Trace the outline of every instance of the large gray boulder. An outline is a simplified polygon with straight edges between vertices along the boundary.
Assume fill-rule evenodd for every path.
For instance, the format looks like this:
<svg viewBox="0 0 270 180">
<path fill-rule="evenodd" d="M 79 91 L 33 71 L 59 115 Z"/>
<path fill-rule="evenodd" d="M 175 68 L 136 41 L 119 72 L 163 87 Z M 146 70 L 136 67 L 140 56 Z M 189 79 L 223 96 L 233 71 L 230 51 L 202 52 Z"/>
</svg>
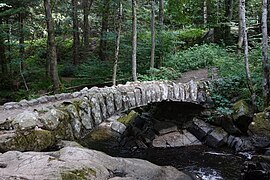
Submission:
<svg viewBox="0 0 270 180">
<path fill-rule="evenodd" d="M 178 147 L 196 145 L 201 145 L 201 143 L 195 136 L 188 132 L 189 131 L 184 130 L 184 131 L 180 133 L 181 132 L 173 132 L 163 135 L 159 136 L 153 140 L 152 145 L 154 147 Z"/>
<path fill-rule="evenodd" d="M 262 113 L 257 113 L 254 118 L 252 123 L 249 125 L 249 129 L 252 133 L 257 135 L 260 136 L 268 138 L 270 141 L 270 121 L 267 117 L 266 113 L 264 112 L 260 112 Z"/>
<path fill-rule="evenodd" d="M 206 144 L 212 147 L 219 147 L 225 144 L 227 140 L 228 133 L 221 128 L 217 127 L 215 127 L 215 128 L 207 137 L 205 143 L 206 141 Z"/>
<path fill-rule="evenodd" d="M 194 118 L 192 122 L 192 125 L 188 128 L 189 132 L 190 132 L 197 138 L 201 141 L 204 141 L 208 134 L 209 134 L 214 130 L 214 126 L 211 125 L 207 123 L 202 120 L 195 118 Z"/>
<path fill-rule="evenodd" d="M 13 127 L 17 128 L 15 129 L 25 130 L 32 129 L 40 124 L 38 118 L 38 114 L 35 112 L 27 111 L 25 111 L 17 115 L 11 123 Z"/>
<path fill-rule="evenodd" d="M 119 179 L 128 179 L 147 180 L 151 179 L 160 180 L 192 180 L 192 178 L 184 173 L 172 167 L 163 167 L 155 165 L 147 161 L 138 159 L 128 159 L 111 157 L 101 152 L 77 147 L 65 147 L 59 151 L 53 152 L 26 152 L 24 153 L 16 151 L 11 151 L 0 155 L 0 162 L 1 166 L 0 171 L 0 175 L 1 179 L 47 179 L 91 179 L 96 180 Z"/>
<path fill-rule="evenodd" d="M 234 122 L 236 125 L 241 131 L 241 132 L 246 133 L 248 129 L 249 124 L 252 122 L 252 114 L 249 108 L 247 103 L 243 100 L 239 100 L 241 101 L 237 101 L 235 104 L 234 103 L 232 108 L 233 110 L 233 115 L 232 115 Z"/>
</svg>

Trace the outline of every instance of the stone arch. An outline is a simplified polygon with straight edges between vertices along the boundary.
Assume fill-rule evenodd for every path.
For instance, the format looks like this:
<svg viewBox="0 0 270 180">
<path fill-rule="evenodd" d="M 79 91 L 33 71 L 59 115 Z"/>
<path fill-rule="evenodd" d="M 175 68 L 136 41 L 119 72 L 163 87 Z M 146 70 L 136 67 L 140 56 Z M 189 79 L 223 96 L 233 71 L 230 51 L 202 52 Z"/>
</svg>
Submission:
<svg viewBox="0 0 270 180">
<path fill-rule="evenodd" d="M 0 126 L 1 129 L 12 130 L 7 132 L 12 134 L 12 138 L 8 139 L 8 141 L 3 142 L 0 146 L 3 151 L 14 150 L 9 148 L 16 147 L 11 143 L 16 142 L 16 139 L 21 138 L 20 134 L 16 133 L 17 129 L 22 134 L 29 131 L 33 132 L 42 131 L 48 136 L 52 137 L 52 141 L 56 141 L 59 139 L 66 139 L 70 140 L 79 139 L 91 131 L 100 124 L 115 113 L 143 106 L 152 103 L 157 103 L 163 101 L 168 101 L 187 102 L 204 105 L 206 103 L 207 95 L 208 82 L 200 82 L 190 81 L 186 83 L 182 83 L 170 81 L 148 81 L 146 82 L 134 82 L 116 86 L 100 88 L 95 87 L 90 89 L 85 88 L 79 92 L 54 95 L 55 98 L 60 97 L 69 97 L 65 102 L 55 107 L 47 108 L 45 112 L 41 111 L 29 112 L 24 112 L 18 115 L 10 121 L 3 122 Z M 25 145 L 25 149 L 32 150 L 32 144 Z M 24 138 L 32 142 L 27 135 L 22 137 Z M 21 101 L 16 105 L 20 106 Z M 31 100 L 29 101 L 33 102 L 36 100 Z"/>
</svg>

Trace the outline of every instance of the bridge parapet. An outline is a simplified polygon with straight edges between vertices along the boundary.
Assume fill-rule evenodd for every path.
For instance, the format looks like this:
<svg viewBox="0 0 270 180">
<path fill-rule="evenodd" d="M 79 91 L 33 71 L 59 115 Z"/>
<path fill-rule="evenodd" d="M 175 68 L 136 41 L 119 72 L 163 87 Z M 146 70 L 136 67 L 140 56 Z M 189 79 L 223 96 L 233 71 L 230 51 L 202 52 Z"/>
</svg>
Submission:
<svg viewBox="0 0 270 180">
<path fill-rule="evenodd" d="M 12 134 L 11 140 L 3 141 L 1 143 L 1 134 L 0 137 L 0 150 L 17 150 L 11 148 L 15 146 L 11 143 L 18 142 L 19 135 L 23 132 L 28 132 L 23 137 L 23 139 L 27 139 L 26 142 L 32 142 L 32 140 L 28 138 L 30 130 L 33 133 L 37 132 L 42 133 L 36 130 L 46 130 L 46 138 L 49 133 L 53 140 L 62 139 L 80 139 L 93 129 L 115 113 L 163 101 L 170 101 L 189 102 L 203 105 L 206 103 L 208 92 L 209 82 L 200 82 L 190 81 L 186 83 L 181 83 L 170 81 L 149 81 L 147 82 L 133 82 L 122 85 L 100 88 L 95 87 L 90 89 L 85 88 L 79 92 L 56 95 L 52 98 L 53 102 L 58 96 L 62 103 L 52 107 L 44 108 L 40 111 L 39 109 L 35 109 L 35 111 L 25 111 L 10 118 L 4 120 L 0 119 L 0 129 Z M 16 111 L 16 109 L 8 108 L 4 111 Z M 38 101 L 44 97 L 42 97 L 35 100 L 30 100 L 30 102 L 34 102 Z M 43 104 L 39 104 L 39 106 L 46 107 L 47 103 Z M 27 148 L 26 144 L 26 148 L 21 150 L 35 150 Z M 21 102 L 20 102 L 16 106 L 20 107 Z M 20 134 L 15 133 L 18 129 Z M 29 143 L 30 148 L 34 146 Z M 64 96 L 67 100 L 63 101 Z M 27 104 L 28 100 L 23 102 Z M 35 135 L 30 133 L 31 137 Z M 49 98 L 45 97 L 48 101 Z"/>
<path fill-rule="evenodd" d="M 35 106 L 41 104 L 45 104 L 50 102 L 54 102 L 66 100 L 70 100 L 84 97 L 85 96 L 90 96 L 94 94 L 99 93 L 106 99 L 112 100 L 116 97 L 115 101 L 116 105 L 116 110 L 126 109 L 131 107 L 142 106 L 152 102 L 159 102 L 163 100 L 170 100 L 188 102 L 200 103 L 204 101 L 202 96 L 205 91 L 208 87 L 209 82 L 194 82 L 192 80 L 186 83 L 179 83 L 172 81 L 155 81 L 133 82 L 129 82 L 124 85 L 121 84 L 117 86 L 113 87 L 108 87 L 100 88 L 94 87 L 90 89 L 85 88 L 80 91 L 75 92 L 71 93 L 64 93 L 47 96 L 47 95 L 40 97 L 36 99 L 26 100 L 25 99 L 18 102 L 9 102 L 4 104 L 3 107 L 4 110 L 17 109 L 24 109 L 28 107 Z M 203 92 L 197 92 L 198 90 Z"/>
</svg>

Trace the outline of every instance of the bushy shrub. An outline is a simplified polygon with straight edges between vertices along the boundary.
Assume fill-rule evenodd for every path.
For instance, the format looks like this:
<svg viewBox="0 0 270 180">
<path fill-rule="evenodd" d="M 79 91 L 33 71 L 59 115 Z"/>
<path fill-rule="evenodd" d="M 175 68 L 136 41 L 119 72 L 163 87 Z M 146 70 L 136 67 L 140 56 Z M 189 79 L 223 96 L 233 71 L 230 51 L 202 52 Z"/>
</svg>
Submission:
<svg viewBox="0 0 270 180">
<path fill-rule="evenodd" d="M 62 67 L 59 74 L 61 75 L 59 76 L 66 77 L 73 77 L 75 75 L 76 71 L 76 67 L 74 65 L 70 64 L 65 64 L 67 65 L 63 65 L 63 69 Z"/>
<path fill-rule="evenodd" d="M 170 67 L 174 69 L 178 72 L 185 72 L 189 70 L 193 70 L 206 67 L 212 66 L 217 59 L 226 57 L 228 55 L 226 51 L 216 45 L 209 44 L 205 44 L 200 46 L 195 46 L 183 51 L 178 52 L 174 54 L 169 55 L 165 58 L 166 60 L 163 65 L 166 67 Z"/>
<path fill-rule="evenodd" d="M 151 68 L 151 69 L 147 71 L 147 73 L 143 75 L 139 75 L 138 79 L 142 81 L 146 81 L 159 80 L 170 80 L 178 78 L 180 75 L 181 74 L 175 71 L 175 70 L 171 68 L 162 67 L 158 69 L 154 68 Z"/>
</svg>

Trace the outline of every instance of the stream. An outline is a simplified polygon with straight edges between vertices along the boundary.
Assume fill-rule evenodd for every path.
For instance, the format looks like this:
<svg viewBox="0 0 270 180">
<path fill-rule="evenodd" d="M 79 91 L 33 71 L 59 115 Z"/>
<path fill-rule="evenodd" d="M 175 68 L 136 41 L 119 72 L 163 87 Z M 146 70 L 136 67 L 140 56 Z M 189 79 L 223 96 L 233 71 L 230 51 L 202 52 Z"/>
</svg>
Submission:
<svg viewBox="0 0 270 180">
<path fill-rule="evenodd" d="M 116 145 L 116 140 L 111 139 L 108 141 L 101 141 L 93 143 L 89 142 L 85 145 L 89 148 L 105 152 L 107 154 L 115 157 L 136 158 L 147 160 L 155 164 L 163 166 L 172 166 L 178 169 L 178 170 L 188 172 L 194 175 L 199 179 L 208 180 L 235 180 L 240 178 L 241 170 L 241 166 L 245 160 L 243 156 L 235 155 L 232 150 L 226 148 L 222 149 L 213 149 L 207 146 L 203 145 L 192 146 L 173 148 L 149 148 L 142 150 L 134 150 L 132 151 L 123 149 L 119 146 Z"/>
<path fill-rule="evenodd" d="M 93 140 L 97 137 L 106 135 L 108 132 L 97 131 L 100 132 L 88 138 L 82 144 L 88 148 L 102 151 L 109 155 L 116 157 L 135 158 L 144 159 L 161 166 L 172 166 L 178 169 L 178 170 L 193 174 L 199 179 L 208 180 L 235 180 L 241 178 L 241 169 L 246 157 L 242 155 L 235 155 L 232 149 L 226 148 L 218 148 L 214 149 L 204 145 L 197 145 L 169 148 L 157 148 L 151 147 L 144 149 L 135 149 L 137 148 L 125 149 L 119 143 L 119 135 L 118 137 L 109 133 L 109 134 L 106 138 Z M 203 108 L 197 105 L 189 103 L 169 102 L 165 102 L 149 106 L 143 109 L 143 112 L 147 112 L 149 115 L 146 119 L 151 122 L 155 119 L 163 120 L 165 119 L 176 124 L 178 128 L 184 127 L 186 122 L 190 122 L 193 118 L 200 113 Z"/>
</svg>

